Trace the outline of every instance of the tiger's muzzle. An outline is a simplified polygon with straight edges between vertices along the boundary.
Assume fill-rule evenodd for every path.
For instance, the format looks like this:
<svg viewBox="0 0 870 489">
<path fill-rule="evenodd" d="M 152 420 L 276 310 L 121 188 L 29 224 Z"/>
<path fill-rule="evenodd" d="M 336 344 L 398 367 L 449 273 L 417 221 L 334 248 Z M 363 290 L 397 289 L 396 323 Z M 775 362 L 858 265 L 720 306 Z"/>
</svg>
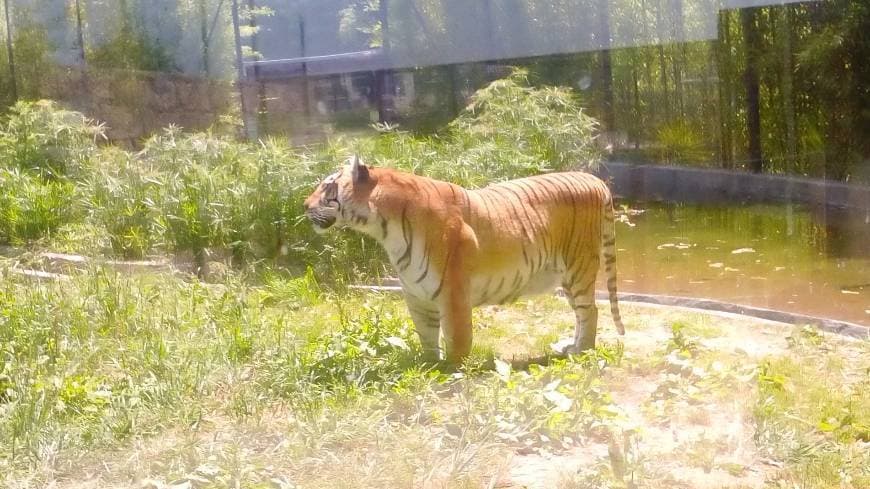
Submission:
<svg viewBox="0 0 870 489">
<path fill-rule="evenodd" d="M 323 233 L 335 224 L 337 219 L 336 214 L 336 209 L 329 207 L 310 207 L 305 210 L 305 216 L 311 221 L 315 231 L 319 233 Z"/>
</svg>

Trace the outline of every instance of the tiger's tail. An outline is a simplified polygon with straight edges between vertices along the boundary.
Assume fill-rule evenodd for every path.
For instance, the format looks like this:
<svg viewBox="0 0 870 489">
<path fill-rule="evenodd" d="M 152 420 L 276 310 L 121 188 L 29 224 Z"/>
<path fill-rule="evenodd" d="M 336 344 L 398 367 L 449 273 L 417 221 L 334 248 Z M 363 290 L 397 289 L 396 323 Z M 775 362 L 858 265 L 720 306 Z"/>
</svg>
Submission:
<svg viewBox="0 0 870 489">
<path fill-rule="evenodd" d="M 619 334 L 624 336 L 625 332 L 618 307 L 617 290 L 616 263 L 615 232 L 615 222 L 612 197 L 608 196 L 608 200 L 605 204 L 604 209 L 604 218 L 602 222 L 602 255 L 605 266 L 605 270 L 609 299 L 611 307 L 612 318 Z"/>
</svg>

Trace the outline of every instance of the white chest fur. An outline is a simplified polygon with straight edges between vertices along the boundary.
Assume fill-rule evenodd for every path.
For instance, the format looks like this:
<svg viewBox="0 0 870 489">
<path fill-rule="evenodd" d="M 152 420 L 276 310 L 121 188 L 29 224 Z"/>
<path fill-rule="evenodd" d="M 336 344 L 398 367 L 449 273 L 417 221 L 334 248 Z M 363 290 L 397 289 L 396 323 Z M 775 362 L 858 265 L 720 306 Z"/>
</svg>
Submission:
<svg viewBox="0 0 870 489">
<path fill-rule="evenodd" d="M 441 285 L 441 278 L 443 271 L 432 261 L 431 250 L 423 234 L 406 228 L 404 233 L 400 222 L 388 223 L 387 236 L 381 243 L 384 247 L 392 264 L 402 283 L 404 293 L 425 300 L 430 300 Z"/>
</svg>

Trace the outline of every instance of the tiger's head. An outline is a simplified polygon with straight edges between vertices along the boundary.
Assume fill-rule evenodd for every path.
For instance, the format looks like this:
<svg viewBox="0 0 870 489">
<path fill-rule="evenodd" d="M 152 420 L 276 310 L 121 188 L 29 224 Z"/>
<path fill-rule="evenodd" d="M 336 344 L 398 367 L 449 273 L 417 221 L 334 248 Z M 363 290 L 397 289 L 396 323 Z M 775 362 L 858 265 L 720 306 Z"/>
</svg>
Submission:
<svg viewBox="0 0 870 489">
<path fill-rule="evenodd" d="M 366 225 L 369 221 L 372 211 L 369 205 L 369 196 L 377 181 L 371 173 L 369 167 L 364 164 L 359 157 L 355 155 L 349 159 L 341 170 L 326 177 L 303 203 L 305 215 L 312 223 L 316 232 L 323 233 L 334 225 L 349 227 L 358 227 Z"/>
</svg>

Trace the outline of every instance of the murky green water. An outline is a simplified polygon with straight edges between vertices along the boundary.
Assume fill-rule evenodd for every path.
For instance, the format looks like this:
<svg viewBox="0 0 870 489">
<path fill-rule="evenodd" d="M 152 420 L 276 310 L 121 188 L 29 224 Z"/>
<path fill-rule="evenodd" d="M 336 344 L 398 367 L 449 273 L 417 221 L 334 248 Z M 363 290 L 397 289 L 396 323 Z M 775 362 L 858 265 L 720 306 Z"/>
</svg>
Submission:
<svg viewBox="0 0 870 489">
<path fill-rule="evenodd" d="M 620 291 L 710 298 L 736 303 L 844 320 L 870 326 L 870 214 L 806 209 L 782 206 L 705 207 L 672 205 L 636 206 L 645 212 L 627 216 L 632 225 L 618 224 L 617 233 L 619 283 Z"/>
</svg>

